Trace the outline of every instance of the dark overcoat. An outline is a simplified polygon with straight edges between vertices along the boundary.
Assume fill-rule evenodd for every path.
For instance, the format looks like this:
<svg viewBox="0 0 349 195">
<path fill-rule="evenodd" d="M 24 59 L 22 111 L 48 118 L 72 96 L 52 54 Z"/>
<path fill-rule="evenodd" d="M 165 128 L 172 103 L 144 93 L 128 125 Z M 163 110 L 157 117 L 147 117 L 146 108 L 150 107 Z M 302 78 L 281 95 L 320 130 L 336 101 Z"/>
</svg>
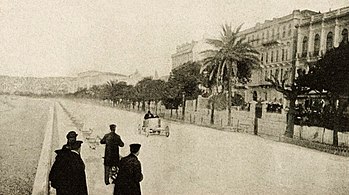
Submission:
<svg viewBox="0 0 349 195">
<path fill-rule="evenodd" d="M 116 180 L 115 179 L 114 195 L 141 195 L 141 193 L 140 182 L 143 180 L 143 176 L 141 168 L 141 164 L 137 157 L 133 154 L 131 154 L 121 159 L 119 167 L 119 172 L 118 172 Z"/>
<path fill-rule="evenodd" d="M 110 132 L 103 137 L 100 142 L 102 144 L 106 144 L 105 150 L 104 161 L 104 165 L 109 166 L 118 166 L 119 162 L 119 147 L 123 147 L 124 145 L 123 141 L 122 141 L 120 136 L 114 132 Z"/>
<path fill-rule="evenodd" d="M 57 195 L 87 195 L 88 193 L 86 179 L 85 169 L 85 165 L 79 154 L 67 149 L 62 149 L 60 150 L 56 150 L 57 155 L 54 163 L 49 174 L 49 179 L 51 182 L 51 186 L 56 189 Z"/>
</svg>

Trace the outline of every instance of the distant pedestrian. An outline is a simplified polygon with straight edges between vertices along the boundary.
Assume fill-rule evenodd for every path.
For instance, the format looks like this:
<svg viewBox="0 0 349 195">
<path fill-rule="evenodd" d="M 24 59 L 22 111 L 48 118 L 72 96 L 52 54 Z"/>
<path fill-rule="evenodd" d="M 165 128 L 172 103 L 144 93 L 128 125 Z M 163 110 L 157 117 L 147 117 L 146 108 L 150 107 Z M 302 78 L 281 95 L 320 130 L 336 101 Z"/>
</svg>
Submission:
<svg viewBox="0 0 349 195">
<path fill-rule="evenodd" d="M 154 115 L 149 111 L 145 114 L 144 119 L 154 118 Z"/>
<path fill-rule="evenodd" d="M 55 151 L 57 155 L 54 163 L 49 174 L 49 181 L 51 182 L 51 186 L 56 189 L 56 195 L 88 195 L 85 170 L 85 165 L 82 159 L 81 160 L 80 152 L 82 141 L 75 141 L 70 143 L 70 150 L 65 148 Z"/>
<path fill-rule="evenodd" d="M 131 153 L 127 156 L 121 159 L 119 169 L 116 180 L 115 179 L 114 195 L 141 195 L 141 192 L 140 183 L 143 179 L 142 169 L 141 168 L 141 164 L 137 157 L 139 155 L 139 151 L 141 146 L 140 144 L 131 144 L 130 147 L 130 151 Z"/>
<path fill-rule="evenodd" d="M 66 136 L 67 139 L 67 143 L 64 145 L 63 145 L 62 149 L 69 149 L 71 148 L 71 144 L 76 141 L 76 139 L 78 135 L 75 131 L 70 131 Z"/>
<path fill-rule="evenodd" d="M 119 152 L 119 147 L 123 147 L 125 145 L 124 144 L 119 135 L 115 133 L 116 129 L 116 125 L 111 123 L 110 128 L 110 133 L 104 135 L 104 136 L 100 141 L 101 144 L 106 144 L 105 151 L 104 162 L 105 172 L 104 176 L 105 184 L 108 185 L 110 184 L 109 178 L 111 177 L 112 169 L 113 167 L 116 168 L 118 167 L 120 159 Z"/>
</svg>

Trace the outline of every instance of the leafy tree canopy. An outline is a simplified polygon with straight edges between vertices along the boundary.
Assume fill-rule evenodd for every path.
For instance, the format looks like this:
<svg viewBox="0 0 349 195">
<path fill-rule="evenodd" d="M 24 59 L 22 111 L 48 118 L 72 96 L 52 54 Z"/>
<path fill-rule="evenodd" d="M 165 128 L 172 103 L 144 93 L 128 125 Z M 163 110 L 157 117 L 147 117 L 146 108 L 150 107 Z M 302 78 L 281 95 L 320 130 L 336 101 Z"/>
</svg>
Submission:
<svg viewBox="0 0 349 195">
<path fill-rule="evenodd" d="M 310 88 L 314 89 L 320 92 L 326 91 L 332 94 L 329 95 L 334 95 L 338 96 L 343 95 L 349 95 L 349 44 L 343 44 L 337 48 L 327 51 L 325 55 L 318 62 L 311 66 L 308 74 L 308 78 L 307 82 Z"/>
<path fill-rule="evenodd" d="M 200 73 L 201 64 L 197 62 L 188 62 L 173 71 L 168 83 L 168 87 L 173 90 L 169 93 L 173 96 L 174 95 L 178 97 L 181 97 L 183 92 L 185 93 L 186 99 L 190 100 L 195 99 L 203 92 L 199 89 L 199 84 L 201 84 L 202 80 L 202 76 Z"/>
</svg>

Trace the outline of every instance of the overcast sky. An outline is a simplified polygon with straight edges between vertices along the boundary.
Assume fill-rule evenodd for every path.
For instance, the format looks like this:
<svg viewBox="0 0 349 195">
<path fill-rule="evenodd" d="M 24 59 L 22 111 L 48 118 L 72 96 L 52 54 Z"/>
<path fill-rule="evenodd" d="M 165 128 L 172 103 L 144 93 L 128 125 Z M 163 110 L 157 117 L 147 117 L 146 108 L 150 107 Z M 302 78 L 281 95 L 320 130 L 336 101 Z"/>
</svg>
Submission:
<svg viewBox="0 0 349 195">
<path fill-rule="evenodd" d="M 137 69 L 144 75 L 153 75 L 156 69 L 161 76 L 169 73 L 171 65 L 171 56 L 175 51 L 176 46 L 183 43 L 201 39 L 204 35 L 208 37 L 218 36 L 222 23 L 230 23 L 234 26 L 244 22 L 244 28 L 252 27 L 255 23 L 289 14 L 296 9 L 307 9 L 324 12 L 342 7 L 349 6 L 349 0 L 211 0 L 0 0 L 0 75 L 25 76 L 73 76 L 82 71 L 92 70 L 113 72 L 127 75 L 132 73 Z"/>
</svg>

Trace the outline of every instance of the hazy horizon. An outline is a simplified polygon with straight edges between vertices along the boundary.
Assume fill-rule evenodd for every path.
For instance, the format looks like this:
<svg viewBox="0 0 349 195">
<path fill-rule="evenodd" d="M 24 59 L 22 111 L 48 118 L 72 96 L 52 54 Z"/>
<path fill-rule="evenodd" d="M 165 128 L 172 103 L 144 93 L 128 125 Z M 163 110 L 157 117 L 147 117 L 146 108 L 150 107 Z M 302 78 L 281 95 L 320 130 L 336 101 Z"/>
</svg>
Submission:
<svg viewBox="0 0 349 195">
<path fill-rule="evenodd" d="M 138 0 L 120 1 L 116 2 L 109 0 L 94 1 L 90 0 L 76 1 L 63 0 L 59 1 L 49 1 L 33 0 L 29 1 L 11 0 L 0 1 L 0 75 L 34 77 L 76 76 L 80 72 L 91 71 L 91 70 L 129 75 L 137 70 L 144 76 L 154 75 L 156 70 L 160 76 L 168 74 L 171 68 L 171 54 L 175 53 L 176 46 L 194 40 L 199 40 L 203 37 L 214 37 L 219 35 L 222 23 L 230 23 L 234 26 L 244 23 L 243 29 L 253 27 L 256 23 L 290 14 L 297 9 L 302 10 L 306 9 L 323 12 L 349 6 L 348 0 L 264 0 L 247 0 L 242 3 L 236 0 L 194 0 L 190 1 L 176 0 L 158 1 L 154 0 L 142 1 Z"/>
</svg>

